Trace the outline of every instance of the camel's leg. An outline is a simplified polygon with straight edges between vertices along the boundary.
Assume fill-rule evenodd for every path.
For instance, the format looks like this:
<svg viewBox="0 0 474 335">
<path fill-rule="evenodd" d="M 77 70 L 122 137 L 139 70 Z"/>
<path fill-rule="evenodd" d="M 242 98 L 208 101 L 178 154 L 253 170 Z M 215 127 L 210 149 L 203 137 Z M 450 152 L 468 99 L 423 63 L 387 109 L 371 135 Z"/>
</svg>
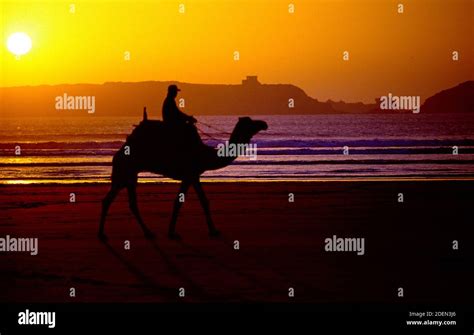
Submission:
<svg viewBox="0 0 474 335">
<path fill-rule="evenodd" d="M 168 237 L 171 239 L 180 239 L 180 237 L 175 231 L 176 224 L 180 208 L 181 208 L 182 204 L 183 203 L 179 200 L 181 199 L 181 194 L 185 195 L 187 192 L 189 188 L 190 184 L 188 181 L 182 181 L 179 191 L 175 200 L 174 205 L 171 221 L 169 227 L 168 233 Z"/>
<path fill-rule="evenodd" d="M 144 233 L 145 237 L 150 238 L 154 238 L 154 235 L 146 226 L 143 221 L 140 214 L 137 203 L 136 184 L 134 184 L 127 187 L 129 199 L 129 206 L 131 211 L 137 220 Z"/>
<path fill-rule="evenodd" d="M 105 234 L 104 233 L 104 227 L 107 214 L 110 206 L 113 201 L 119 192 L 121 188 L 113 184 L 110 190 L 105 197 L 102 202 L 102 210 L 100 223 L 98 235 L 99 239 L 104 240 L 104 242 L 107 238 Z"/>
<path fill-rule="evenodd" d="M 200 201 L 201 205 L 204 210 L 208 227 L 210 236 L 219 236 L 220 232 L 216 229 L 212 220 L 210 210 L 209 201 L 206 196 L 201 183 L 198 179 L 197 181 L 193 183 L 193 186 L 197 194 Z"/>
</svg>

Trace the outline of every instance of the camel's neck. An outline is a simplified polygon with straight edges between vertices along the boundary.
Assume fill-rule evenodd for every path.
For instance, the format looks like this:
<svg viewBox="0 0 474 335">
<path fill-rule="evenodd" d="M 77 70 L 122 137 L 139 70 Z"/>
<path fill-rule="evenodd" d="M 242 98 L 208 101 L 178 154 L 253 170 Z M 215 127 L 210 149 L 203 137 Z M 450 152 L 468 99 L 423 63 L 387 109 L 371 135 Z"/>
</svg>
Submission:
<svg viewBox="0 0 474 335">
<path fill-rule="evenodd" d="M 216 153 L 207 170 L 212 170 L 219 169 L 225 167 L 229 165 L 237 158 L 240 153 L 238 149 L 242 147 L 243 144 L 250 144 L 251 136 L 243 134 L 236 129 L 234 129 L 228 141 L 224 144 L 220 144 Z M 223 147 L 224 145 L 228 145 L 228 148 Z"/>
</svg>

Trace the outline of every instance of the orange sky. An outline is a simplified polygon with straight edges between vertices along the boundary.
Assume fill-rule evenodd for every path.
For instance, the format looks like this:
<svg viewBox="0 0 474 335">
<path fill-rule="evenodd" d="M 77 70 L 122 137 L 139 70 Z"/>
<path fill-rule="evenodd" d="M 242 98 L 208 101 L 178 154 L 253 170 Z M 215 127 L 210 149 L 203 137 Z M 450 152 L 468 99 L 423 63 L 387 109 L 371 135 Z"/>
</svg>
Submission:
<svg viewBox="0 0 474 335">
<path fill-rule="evenodd" d="M 440 90 L 474 78 L 474 25 L 474 0 L 420 0 L 414 1 L 362 0 L 304 1 L 256 0 L 212 1 L 208 0 L 152 1 L 52 1 L 0 1 L 0 34 L 2 41 L 0 52 L 0 86 L 10 86 L 65 83 L 100 83 L 108 81 L 174 80 L 198 83 L 237 83 L 248 74 L 257 74 L 263 83 L 292 83 L 301 87 L 310 95 L 321 100 L 331 98 L 337 100 L 373 102 L 375 98 L 390 92 L 396 95 L 421 95 L 423 99 Z M 31 36 L 34 46 L 29 53 L 17 59 L 5 48 L 8 35 L 18 31 L 25 32 Z M 451 56 L 453 49 L 460 52 L 460 60 L 453 63 Z M 288 13 L 288 3 L 295 3 L 295 14 Z M 405 12 L 397 14 L 397 3 L 403 3 Z M 343 62 L 342 53 L 347 50 L 351 60 Z M 240 61 L 233 61 L 234 51 L 240 51 Z M 124 51 L 130 51 L 131 61 L 124 60 Z M 185 4 L 185 14 L 179 13 L 180 3 Z M 70 12 L 70 3 L 75 3 L 75 13 Z"/>
</svg>

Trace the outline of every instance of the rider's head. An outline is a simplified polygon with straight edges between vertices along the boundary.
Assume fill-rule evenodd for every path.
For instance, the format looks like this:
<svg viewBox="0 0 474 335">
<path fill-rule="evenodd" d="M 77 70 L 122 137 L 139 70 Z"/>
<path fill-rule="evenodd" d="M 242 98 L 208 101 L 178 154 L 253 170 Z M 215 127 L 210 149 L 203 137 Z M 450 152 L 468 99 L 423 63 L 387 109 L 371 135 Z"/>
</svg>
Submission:
<svg viewBox="0 0 474 335">
<path fill-rule="evenodd" d="M 180 90 L 177 86 L 178 85 L 169 85 L 168 90 L 168 96 L 170 96 L 174 98 L 175 98 Z"/>
</svg>

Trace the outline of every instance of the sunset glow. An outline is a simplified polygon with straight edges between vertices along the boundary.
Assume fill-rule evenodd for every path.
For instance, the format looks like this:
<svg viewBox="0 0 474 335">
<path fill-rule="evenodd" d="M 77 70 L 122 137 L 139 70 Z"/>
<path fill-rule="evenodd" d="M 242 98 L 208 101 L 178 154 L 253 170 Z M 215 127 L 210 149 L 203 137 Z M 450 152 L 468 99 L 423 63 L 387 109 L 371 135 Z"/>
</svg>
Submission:
<svg viewBox="0 0 474 335">
<path fill-rule="evenodd" d="M 7 37 L 18 31 L 28 31 L 35 45 L 28 57 L 19 62 L 4 48 L 0 51 L 3 67 L 0 86 L 9 86 L 72 83 L 100 83 L 110 81 L 174 80 L 198 83 L 237 83 L 248 74 L 257 74 L 263 83 L 291 83 L 304 89 L 306 93 L 321 100 L 332 99 L 336 100 L 374 102 L 374 98 L 390 92 L 400 94 L 421 95 L 422 99 L 440 90 L 470 79 L 474 74 L 472 34 L 473 2 L 468 0 L 439 1 L 405 1 L 403 14 L 398 13 L 397 1 L 328 1 L 306 0 L 294 1 L 294 13 L 289 12 L 289 1 L 262 0 L 250 1 L 73 1 L 7 1 L 0 3 L 2 14 L 1 28 L 5 46 Z M 459 60 L 453 63 L 452 56 L 453 51 L 459 52 Z M 349 52 L 350 60 L 346 62 L 342 58 L 344 50 Z M 236 51 L 240 54 L 238 62 L 233 58 Z"/>
</svg>

